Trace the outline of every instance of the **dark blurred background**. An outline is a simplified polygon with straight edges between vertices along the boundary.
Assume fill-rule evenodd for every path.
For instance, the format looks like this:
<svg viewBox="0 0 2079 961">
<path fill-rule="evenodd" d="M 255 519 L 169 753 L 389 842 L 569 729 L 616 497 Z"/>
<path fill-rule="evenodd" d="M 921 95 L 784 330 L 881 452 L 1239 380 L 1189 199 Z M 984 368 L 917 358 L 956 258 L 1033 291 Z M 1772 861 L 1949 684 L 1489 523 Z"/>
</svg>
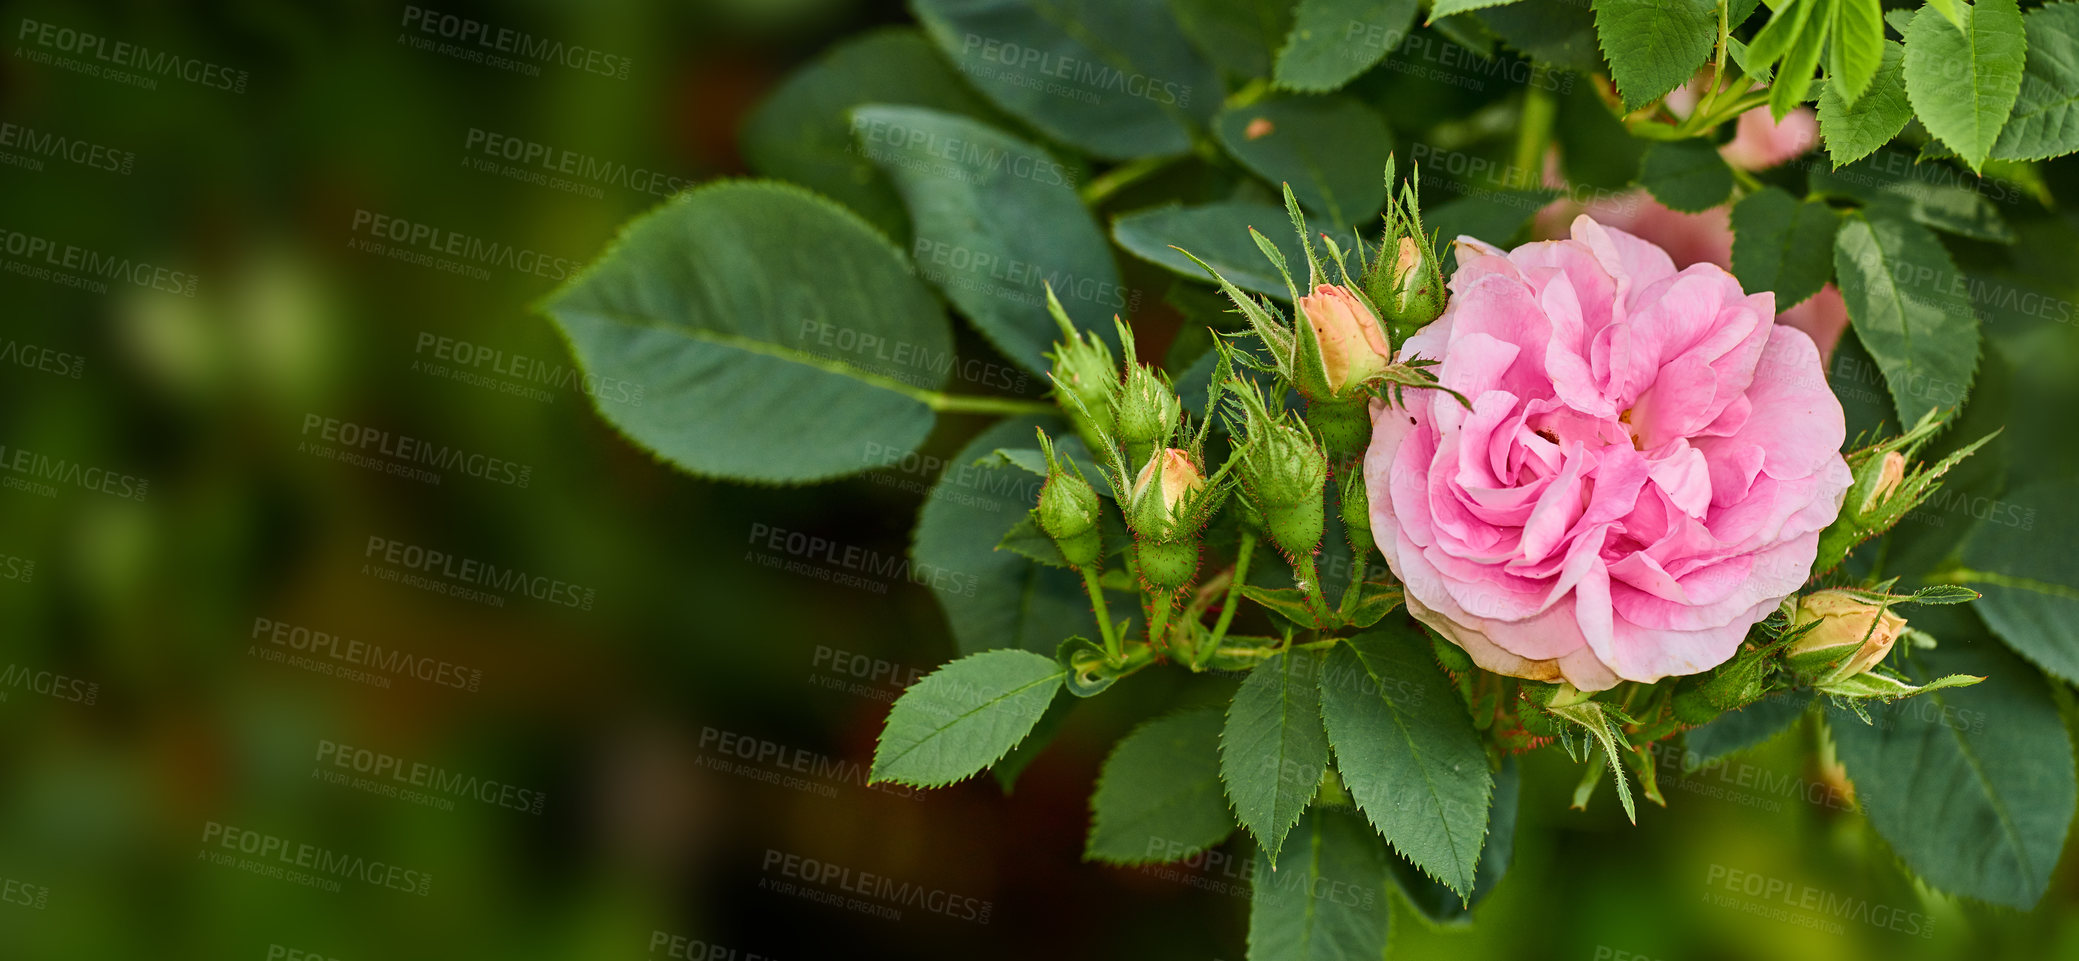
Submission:
<svg viewBox="0 0 2079 961">
<path fill-rule="evenodd" d="M 930 592 L 899 578 L 843 584 L 771 567 L 773 530 L 900 556 L 934 469 L 911 465 L 808 489 L 761 489 L 702 482 L 658 465 L 602 424 L 553 327 L 529 307 L 600 250 L 621 223 L 686 184 L 743 172 L 735 132 L 764 93 L 839 37 L 908 18 L 898 4 L 837 0 L 708 0 L 482 4 L 441 1 L 436 8 L 398 3 L 8 3 L 0 105 L 0 285 L 0 765 L 0 958 L 266 959 L 1240 958 L 1244 951 L 1248 856 L 1235 845 L 1181 868 L 1130 870 L 1081 862 L 1088 788 L 1109 743 L 1138 720 L 1222 693 L 1152 672 L 1081 708 L 1008 796 L 988 777 L 927 795 L 865 786 L 863 772 L 888 701 L 954 649 Z M 1631 829 L 1610 802 L 1566 810 L 1579 770 L 1553 751 L 1530 760 L 1514 870 L 1467 928 L 1433 929 L 1396 904 L 1393 957 L 1594 959 L 2079 957 L 2072 857 L 2035 913 L 1990 912 L 1916 889 L 1843 797 L 1806 725 L 1755 753 L 1679 780 Z M 600 53 L 588 65 L 475 63 L 426 48 L 412 17 L 450 15 Z M 465 249 L 512 248 L 463 274 L 391 256 L 370 241 L 398 229 L 448 230 Z M 170 52 L 196 65 L 142 87 L 74 47 L 86 33 L 117 59 Z M 579 154 L 596 172 L 553 183 L 507 176 L 501 150 Z M 926 453 L 946 458 L 986 422 L 944 418 Z M 1784 917 L 1724 902 L 1751 875 Z M 400 468 L 420 446 L 457 455 L 435 467 Z M 1799 912 L 1808 891 L 1862 908 Z"/>
</svg>

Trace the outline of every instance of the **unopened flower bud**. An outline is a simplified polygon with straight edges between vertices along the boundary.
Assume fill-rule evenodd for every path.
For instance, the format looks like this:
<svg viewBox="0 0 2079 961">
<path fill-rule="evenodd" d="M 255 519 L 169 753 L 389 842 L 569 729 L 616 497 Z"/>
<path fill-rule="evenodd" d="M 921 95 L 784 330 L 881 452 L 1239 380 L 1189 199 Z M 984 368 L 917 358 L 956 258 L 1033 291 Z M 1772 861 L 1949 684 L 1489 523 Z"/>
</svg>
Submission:
<svg viewBox="0 0 2079 961">
<path fill-rule="evenodd" d="M 1798 604 L 1792 619 L 1792 628 L 1817 623 L 1793 643 L 1787 653 L 1788 665 L 1800 678 L 1810 680 L 1851 677 L 1867 671 L 1883 659 L 1906 628 L 1906 619 L 1846 591 L 1824 590 L 1805 595 Z"/>
<path fill-rule="evenodd" d="M 1090 332 L 1077 330 L 1069 322 L 1065 313 L 1056 311 L 1056 319 L 1063 337 L 1047 355 L 1053 365 L 1050 370 L 1057 392 L 1072 395 L 1079 404 L 1062 396 L 1060 406 L 1091 450 L 1103 450 L 1107 436 L 1116 430 L 1113 409 L 1114 398 L 1120 388 L 1120 369 L 1104 340 Z M 1049 288 L 1050 305 L 1058 307 Z"/>
<path fill-rule="evenodd" d="M 1113 398 L 1113 413 L 1117 437 L 1124 444 L 1129 462 L 1145 459 L 1157 446 L 1165 443 L 1181 417 L 1182 405 L 1174 390 L 1149 366 L 1135 365 L 1127 374 L 1124 384 Z"/>
<path fill-rule="evenodd" d="M 1368 493 L 1361 468 L 1342 471 L 1338 483 L 1340 516 L 1344 528 L 1346 541 L 1351 548 L 1357 574 L 1352 577 L 1359 579 L 1372 558 L 1375 544 L 1371 528 Z"/>
<path fill-rule="evenodd" d="M 1199 551 L 1198 530 L 1205 478 L 1187 451 L 1169 448 L 1155 451 L 1137 477 L 1132 490 L 1128 519 L 1136 534 L 1136 557 L 1143 580 L 1151 587 L 1166 591 L 1176 591 L 1189 583 L 1196 572 Z"/>
<path fill-rule="evenodd" d="M 1858 513 L 1868 513 L 1884 502 L 1900 485 L 1903 480 L 1906 467 L 1906 460 L 1903 454 L 1896 450 L 1886 452 L 1876 465 L 1876 475 L 1868 492 L 1858 508 Z"/>
<path fill-rule="evenodd" d="M 1440 315 L 1444 307 L 1446 290 L 1440 267 L 1427 244 L 1409 236 L 1401 236 L 1390 256 L 1383 252 L 1365 281 L 1366 292 L 1383 314 L 1393 343 L 1400 343 Z"/>
<path fill-rule="evenodd" d="M 1099 563 L 1102 557 L 1101 504 L 1093 487 L 1072 466 L 1065 468 L 1055 459 L 1052 448 L 1042 432 L 1041 436 L 1049 464 L 1049 474 L 1040 494 L 1037 518 L 1040 527 L 1054 542 L 1070 565 L 1080 569 Z"/>
<path fill-rule="evenodd" d="M 1297 306 L 1304 318 L 1320 365 L 1320 383 L 1310 385 L 1312 371 L 1304 371 L 1299 383 L 1304 394 L 1309 387 L 1325 388 L 1328 395 L 1343 398 L 1354 394 L 1358 387 L 1391 364 L 1391 352 L 1380 324 L 1363 302 L 1345 287 L 1321 283 L 1312 294 L 1300 297 Z"/>
</svg>

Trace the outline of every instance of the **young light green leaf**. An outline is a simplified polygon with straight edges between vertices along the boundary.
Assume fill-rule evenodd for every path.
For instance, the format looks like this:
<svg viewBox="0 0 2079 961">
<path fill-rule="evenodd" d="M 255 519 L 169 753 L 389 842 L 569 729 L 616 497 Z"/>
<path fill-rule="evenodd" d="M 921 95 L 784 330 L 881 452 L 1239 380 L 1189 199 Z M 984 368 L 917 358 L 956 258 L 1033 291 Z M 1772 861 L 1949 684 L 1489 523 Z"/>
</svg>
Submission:
<svg viewBox="0 0 2079 961">
<path fill-rule="evenodd" d="M 1091 798 L 1092 820 L 1085 857 L 1124 865 L 1173 861 L 1220 844 L 1236 827 L 1221 790 L 1219 743 L 1224 718 L 1217 709 L 1201 709 L 1172 715 L 1144 723 L 1119 742 L 1105 762 Z"/>
<path fill-rule="evenodd" d="M 1764 26 L 1745 47 L 1741 63 L 1748 73 L 1755 74 L 1781 60 L 1811 23 L 1814 8 L 1820 5 L 1820 0 L 1797 0 L 1797 2 L 1776 4 L 1770 17 Z"/>
<path fill-rule="evenodd" d="M 1959 31 L 1967 28 L 1965 0 L 1927 0 L 1925 6 L 1935 10 Z M 1911 11 L 1898 11 L 1902 16 L 1911 17 Z"/>
<path fill-rule="evenodd" d="M 2014 105 L 2020 88 L 2027 45 L 2023 20 L 2014 0 L 1977 0 L 1959 31 L 1932 8 L 1922 8 L 1906 33 L 1904 76 L 1909 100 L 1922 124 L 1976 171 L 1989 156 Z"/>
<path fill-rule="evenodd" d="M 1774 79 L 1769 88 L 1769 105 L 1772 116 L 1780 123 L 1791 111 L 1806 100 L 1832 25 L 1832 7 L 1844 0 L 1800 0 L 1795 6 L 1813 9 L 1803 28 L 1792 40 L 1776 69 Z"/>
<path fill-rule="evenodd" d="M 1777 312 L 1784 311 L 1814 295 L 1832 276 L 1832 250 L 1839 217 L 1822 202 L 1800 202 L 1779 188 L 1765 187 L 1734 204 L 1730 220 L 1734 238 L 1731 255 L 1732 272 L 1746 292 L 1774 291 Z"/>
<path fill-rule="evenodd" d="M 1379 171 L 1380 159 L 1392 152 L 1392 138 L 1381 115 L 1362 103 L 1345 95 L 1274 97 L 1224 111 L 1214 122 L 1219 143 L 1232 158 L 1273 185 L 1286 184 L 1309 211 L 1327 218 L 1335 229 L 1371 220 L 1385 201 L 1386 188 Z"/>
<path fill-rule="evenodd" d="M 1977 322 L 1968 295 L 1940 241 L 1924 227 L 1900 218 L 1873 211 L 1848 217 L 1836 237 L 1835 262 L 1837 281 L 1858 339 L 1886 378 L 1900 423 L 1911 424 L 1927 411 L 1959 405 L 1968 391 L 1978 354 Z"/>
<path fill-rule="evenodd" d="M 1018 648 L 1051 655 L 1062 638 L 1073 636 L 1096 637 L 1100 634 L 1080 578 L 1071 571 L 1043 565 L 1013 551 L 994 549 L 1037 501 L 1042 479 L 1008 463 L 978 463 L 996 449 L 1031 444 L 1035 426 L 1042 424 L 1058 438 L 1070 430 L 1060 420 L 1017 417 L 992 425 L 959 451 L 931 489 L 920 512 L 909 563 L 900 558 L 868 558 L 869 563 L 886 563 L 890 570 L 931 589 L 963 654 L 996 648 Z"/>
<path fill-rule="evenodd" d="M 860 149 L 896 182 L 915 228 L 912 249 L 919 273 L 936 286 L 1004 355 L 1035 373 L 1049 369 L 1045 355 L 1061 332 L 1044 303 L 1049 284 L 1071 317 L 1118 349 L 1114 326 L 1099 322 L 1127 309 L 1127 301 L 1103 233 L 1075 191 L 1071 171 L 1039 148 L 977 121 L 924 108 L 872 105 L 853 111 Z"/>
<path fill-rule="evenodd" d="M 1276 865 L 1259 849 L 1253 879 L 1247 954 L 1249 961 L 1343 961 L 1381 958 L 1386 947 L 1390 913 L 1387 891 L 1390 856 L 1380 838 L 1350 813 L 1318 808 L 1308 812 L 1292 832 L 1287 859 Z"/>
<path fill-rule="evenodd" d="M 1484 749 L 1464 707 L 1419 635 L 1391 627 L 1361 633 L 1331 651 L 1320 683 L 1322 714 L 1344 783 L 1373 826 L 1397 851 L 1462 897 L 1470 894 L 1487 828 L 1493 783 Z"/>
<path fill-rule="evenodd" d="M 1190 149 L 1192 129 L 1212 116 L 1222 96 L 1218 74 L 1182 34 L 1165 0 L 1001 0 L 980 4 L 958 0 L 911 0 L 910 6 L 934 42 L 967 81 L 997 105 L 1055 139 L 1099 157 L 1117 159 L 1184 153 Z"/>
<path fill-rule="evenodd" d="M 1417 12 L 1417 0 L 1300 0 L 1294 12 L 1291 31 L 1277 57 L 1274 78 L 1278 88 L 1306 92 L 1323 92 L 1337 90 L 1379 62 L 1405 39 Z"/>
<path fill-rule="evenodd" d="M 2014 107 L 1993 148 L 1993 157 L 2010 160 L 2034 160 L 2063 155 L 2079 149 L 2079 2 L 2049 3 L 2026 14 L 2027 53 L 2024 74 Z"/>
<path fill-rule="evenodd" d="M 802 184 L 850 207 L 899 243 L 908 236 L 908 218 L 893 185 L 853 143 L 850 109 L 869 103 L 911 104 L 984 119 L 995 112 L 961 80 L 921 33 L 909 28 L 873 31 L 840 43 L 792 75 L 755 110 L 742 129 L 740 149 L 750 168 L 762 174 Z"/>
<path fill-rule="evenodd" d="M 1940 639 L 1938 648 L 1916 653 L 1910 672 L 1917 682 L 1957 673 L 1987 677 L 1973 686 L 1933 691 L 1892 703 L 1860 702 L 1874 721 L 1868 725 L 1838 704 L 1828 709 L 1829 722 L 1839 757 L 1855 785 L 1858 804 L 1907 866 L 1936 889 L 2027 911 L 2041 899 L 2062 850 L 2078 796 L 2070 741 L 2057 707 L 2041 676 L 1990 639 L 1966 608 L 1921 608 L 1912 621 Z"/>
<path fill-rule="evenodd" d="M 1830 83 L 1819 98 L 1818 118 L 1828 154 L 1837 168 L 1869 155 L 1898 135 L 1913 115 L 1903 80 L 1904 47 L 1888 40 L 1883 43 L 1881 61 L 1867 89 L 1851 109 L 1843 99 L 1837 87 Z"/>
<path fill-rule="evenodd" d="M 1834 92 L 1847 105 L 1855 105 L 1867 90 L 1882 60 L 1885 42 L 1881 0 L 1834 0 L 1833 21 L 1827 52 L 1828 90 Z"/>
<path fill-rule="evenodd" d="M 1712 52 L 1716 42 L 1719 0 L 1597 0 L 1593 9 L 1600 47 L 1609 62 L 1611 75 L 1628 109 L 1637 109 L 1651 103 L 1692 78 Z"/>
<path fill-rule="evenodd" d="M 2064 681 L 2079 683 L 2079 560 L 2071 546 L 2079 540 L 2079 483 L 2065 480 L 2043 482 L 2010 491 L 1989 506 L 1965 543 L 1963 563 L 1973 571 L 1966 582 L 1985 595 L 1974 607 L 1996 634 L 2022 656 Z"/>
<path fill-rule="evenodd" d="M 1675 211 L 1699 212 L 1722 203 L 1730 196 L 1734 182 L 1732 172 L 1713 144 L 1702 138 L 1655 143 L 1647 149 L 1642 162 L 1640 180 L 1659 201 Z"/>
<path fill-rule="evenodd" d="M 1066 670 L 1052 659 L 1027 651 L 995 650 L 971 655 L 949 663 L 912 685 L 892 706 L 876 747 L 871 777 L 874 782 L 890 781 L 922 787 L 940 786 L 965 779 L 1000 759 L 1032 730 L 1061 686 Z"/>
<path fill-rule="evenodd" d="M 1323 657 L 1316 651 L 1291 651 L 1268 658 L 1244 679 L 1229 707 L 1221 740 L 1221 776 L 1239 821 L 1255 836 L 1265 856 L 1274 864 L 1287 835 L 1318 790 L 1327 765 L 1329 746 L 1321 718 L 1317 680 Z"/>
<path fill-rule="evenodd" d="M 1252 227 L 1278 245 L 1288 260 L 1302 260 L 1304 256 L 1291 232 L 1284 228 L 1286 213 L 1279 207 L 1265 203 L 1225 202 L 1191 206 L 1162 206 L 1119 216 L 1113 223 L 1112 238 L 1131 254 L 1195 281 L 1206 282 L 1212 278 L 1182 250 L 1201 258 L 1238 288 L 1288 299 L 1286 283 L 1249 238 Z"/>
<path fill-rule="evenodd" d="M 798 187 L 768 182 L 722 181 L 680 195 L 632 222 L 602 257 L 544 301 L 541 308 L 561 327 L 586 375 L 648 388 L 640 406 L 597 400 L 598 413 L 634 442 L 684 471 L 744 481 L 798 483 L 857 473 L 872 466 L 871 451 L 907 452 L 927 436 L 935 419 L 925 393 L 944 384 L 946 368 L 920 362 L 891 366 L 859 343 L 909 343 L 919 358 L 947 356 L 952 334 L 931 294 L 911 274 L 899 250 L 852 213 Z"/>
</svg>

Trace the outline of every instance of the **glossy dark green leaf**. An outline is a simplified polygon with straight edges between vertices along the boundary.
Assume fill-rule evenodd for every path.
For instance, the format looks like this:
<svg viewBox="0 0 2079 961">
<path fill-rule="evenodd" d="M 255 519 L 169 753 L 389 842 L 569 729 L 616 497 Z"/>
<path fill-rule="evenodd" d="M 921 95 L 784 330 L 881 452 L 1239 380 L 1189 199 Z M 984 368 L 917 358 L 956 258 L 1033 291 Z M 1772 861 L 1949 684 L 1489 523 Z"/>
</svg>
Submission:
<svg viewBox="0 0 2079 961">
<path fill-rule="evenodd" d="M 1248 234 L 1251 227 L 1281 249 L 1289 264 L 1304 264 L 1304 254 L 1291 229 L 1289 216 L 1282 208 L 1262 203 L 1229 202 L 1190 206 L 1166 206 L 1129 213 L 1114 220 L 1113 239 L 1129 253 L 1195 281 L 1211 284 L 1214 279 L 1177 249 L 1181 248 L 1206 262 L 1241 289 L 1290 299 L 1284 280 Z"/>
<path fill-rule="evenodd" d="M 2027 54 L 2023 77 L 2013 110 L 1994 147 L 1993 156 L 2003 159 L 2030 160 L 2059 156 L 2079 149 L 2079 2 L 2050 3 L 2029 12 L 2025 19 Z"/>
<path fill-rule="evenodd" d="M 1221 775 L 1239 822 L 1256 838 L 1266 857 L 1275 864 L 1287 835 L 1318 790 L 1328 762 L 1329 744 L 1322 722 L 1317 681 L 1323 659 L 1317 651 L 1296 651 L 1268 657 L 1244 679 L 1229 707 L 1221 740 Z"/>
<path fill-rule="evenodd" d="M 1306 92 L 1324 92 L 1338 89 L 1382 60 L 1405 39 L 1417 13 L 1417 0 L 1298 0 L 1291 30 L 1276 60 L 1275 79 L 1280 88 Z"/>
<path fill-rule="evenodd" d="M 1901 424 L 1914 424 L 1927 410 L 1960 406 L 1968 392 L 1978 355 L 1977 322 L 1965 287 L 1939 240 L 1925 228 L 1909 221 L 1874 213 L 1847 217 L 1836 238 L 1835 259 L 1837 281 L 1858 339 L 1884 374 Z"/>
<path fill-rule="evenodd" d="M 1254 873 L 1247 956 L 1250 961 L 1343 961 L 1380 958 L 1386 948 L 1390 911 L 1387 892 L 1390 881 L 1389 853 L 1377 835 L 1349 812 L 1317 808 L 1306 813 L 1291 833 L 1288 855 L 1275 865 L 1259 850 Z"/>
<path fill-rule="evenodd" d="M 1216 119 L 1215 129 L 1221 144 L 1230 156 L 1275 187 L 1286 183 L 1303 206 L 1328 220 L 1322 230 L 1368 222 L 1383 204 L 1387 193 L 1382 170 L 1394 145 L 1383 118 L 1375 111 L 1349 96 L 1279 96 L 1225 111 Z"/>
<path fill-rule="evenodd" d="M 2066 682 L 2079 683 L 2079 554 L 2072 545 L 2079 544 L 2079 483 L 2067 480 L 2039 483 L 2012 490 L 1986 505 L 1964 548 L 1963 562 L 1976 572 L 1967 584 L 1985 595 L 1974 607 L 1995 632 L 2019 654 Z"/>
<path fill-rule="evenodd" d="M 1091 799 L 1092 820 L 1085 857 L 1122 864 L 1174 861 L 1213 847 L 1234 831 L 1235 823 L 1224 796 L 1220 778 L 1219 740 L 1224 720 L 1219 710 L 1202 708 L 1146 722 L 1120 741 L 1104 763 Z"/>
<path fill-rule="evenodd" d="M 1748 293 L 1775 292 L 1777 312 L 1785 311 L 1815 294 L 1833 276 L 1832 248 L 1840 217 L 1823 202 L 1800 202 L 1778 188 L 1767 187 L 1740 200 L 1732 209 L 1731 221 L 1734 237 L 1731 258 L 1732 272 Z"/>
</svg>

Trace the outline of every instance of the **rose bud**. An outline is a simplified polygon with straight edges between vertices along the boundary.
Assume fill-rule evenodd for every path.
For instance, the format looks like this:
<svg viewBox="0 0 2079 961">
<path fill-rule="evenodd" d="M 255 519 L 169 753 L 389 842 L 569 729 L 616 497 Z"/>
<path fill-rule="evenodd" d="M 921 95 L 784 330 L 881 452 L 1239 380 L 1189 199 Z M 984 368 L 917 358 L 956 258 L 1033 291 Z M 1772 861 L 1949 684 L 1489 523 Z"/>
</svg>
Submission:
<svg viewBox="0 0 2079 961">
<path fill-rule="evenodd" d="M 1181 417 L 1182 409 L 1180 400 L 1166 381 L 1150 367 L 1134 364 L 1127 373 L 1125 383 L 1114 396 L 1112 409 L 1118 438 L 1124 445 L 1129 464 L 1145 459 L 1158 447 L 1166 443 Z"/>
<path fill-rule="evenodd" d="M 1426 240 L 1401 235 L 1391 257 L 1383 251 L 1365 279 L 1366 292 L 1383 313 L 1394 343 L 1398 343 L 1436 318 L 1443 311 L 1446 289 L 1439 265 Z"/>
<path fill-rule="evenodd" d="M 1360 572 L 1369 564 L 1375 547 L 1369 516 L 1369 499 L 1361 470 L 1345 470 L 1338 479 L 1339 515 L 1344 527 L 1347 542 Z"/>
<path fill-rule="evenodd" d="M 1906 628 L 1906 619 L 1852 594 L 1842 590 L 1823 590 L 1801 597 L 1792 620 L 1792 628 L 1817 623 L 1794 642 L 1787 653 L 1788 665 L 1801 679 L 1818 681 L 1850 677 L 1863 673 L 1883 659 Z"/>
<path fill-rule="evenodd" d="M 1874 481 L 1858 509 L 1858 514 L 1868 514 L 1897 490 L 1904 478 L 1906 459 L 1900 451 L 1887 451 L 1878 463 Z"/>
<path fill-rule="evenodd" d="M 1137 536 L 1136 555 L 1143 580 L 1153 587 L 1172 592 L 1188 584 L 1195 573 L 1198 560 L 1198 532 L 1207 485 L 1203 474 L 1188 452 L 1173 447 L 1155 451 L 1137 477 L 1131 492 L 1127 516 Z"/>
<path fill-rule="evenodd" d="M 1349 397 L 1369 378 L 1385 370 L 1391 363 L 1391 352 L 1380 324 L 1372 312 L 1353 292 L 1339 285 L 1320 284 L 1313 294 L 1300 297 L 1297 306 L 1304 317 L 1320 362 L 1322 378 L 1320 386 L 1325 386 L 1327 395 L 1342 399 Z M 1309 378 L 1302 377 L 1303 392 Z"/>
<path fill-rule="evenodd" d="M 1079 569 L 1099 564 L 1102 558 L 1102 539 L 1100 529 L 1101 505 L 1096 492 L 1071 461 L 1066 470 L 1057 459 L 1050 440 L 1042 429 L 1039 438 L 1048 463 L 1048 476 L 1040 495 L 1036 517 L 1040 527 L 1054 542 L 1070 565 Z"/>
<path fill-rule="evenodd" d="M 1113 399 L 1120 388 L 1120 371 L 1109 348 L 1103 340 L 1091 332 L 1076 330 L 1049 287 L 1047 291 L 1050 310 L 1061 329 L 1062 338 L 1047 355 L 1052 364 L 1050 372 L 1061 408 L 1092 451 L 1103 450 L 1108 444 L 1107 438 L 1116 428 L 1113 412 Z"/>
<path fill-rule="evenodd" d="M 1327 458 L 1312 434 L 1286 416 L 1271 415 L 1256 388 L 1238 380 L 1229 388 L 1240 400 L 1246 415 L 1246 442 L 1239 452 L 1241 478 L 1249 500 L 1275 544 L 1290 558 L 1312 553 L 1318 546 L 1324 526 L 1324 487 L 1327 477 Z"/>
</svg>

